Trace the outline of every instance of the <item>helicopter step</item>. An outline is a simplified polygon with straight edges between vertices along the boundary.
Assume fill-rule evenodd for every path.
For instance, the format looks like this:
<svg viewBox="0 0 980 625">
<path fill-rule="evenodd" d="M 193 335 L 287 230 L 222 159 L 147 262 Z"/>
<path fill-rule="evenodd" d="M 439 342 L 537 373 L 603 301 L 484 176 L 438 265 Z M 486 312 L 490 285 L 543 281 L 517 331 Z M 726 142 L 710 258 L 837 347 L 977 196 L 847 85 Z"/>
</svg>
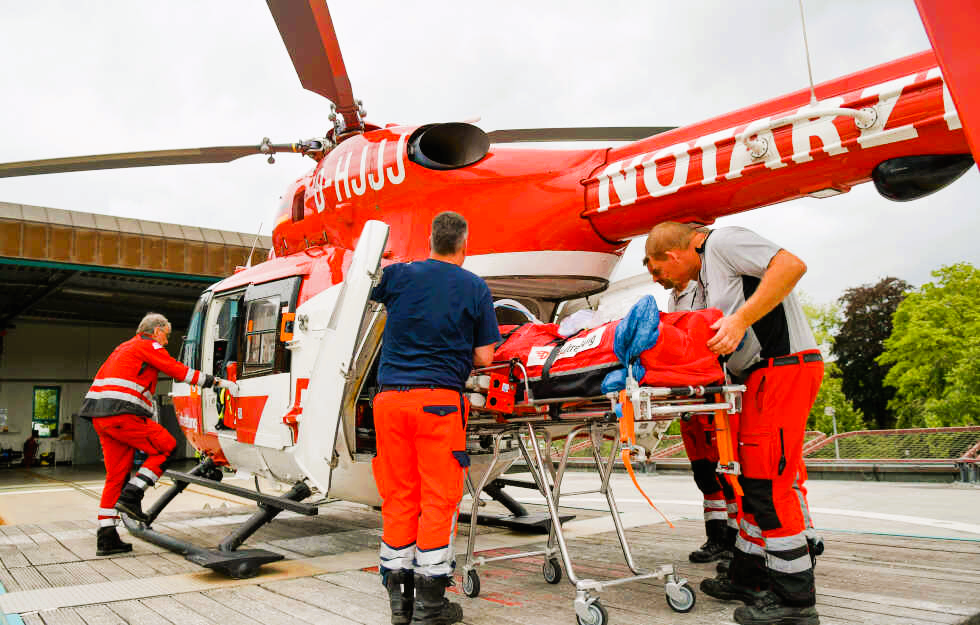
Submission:
<svg viewBox="0 0 980 625">
<path fill-rule="evenodd" d="M 482 513 L 478 513 L 476 522 L 480 525 L 505 528 L 524 533 L 533 533 L 548 534 L 551 530 L 551 517 L 547 512 L 541 513 L 529 513 L 527 509 L 502 489 L 507 486 L 537 490 L 536 484 L 519 480 L 497 479 L 484 487 L 483 492 L 504 506 L 512 514 L 506 515 L 497 515 Z M 459 523 L 469 523 L 471 517 L 470 513 L 460 512 L 459 517 Z M 575 515 L 563 514 L 559 516 L 562 524 L 575 518 Z"/>
<path fill-rule="evenodd" d="M 236 579 L 250 578 L 257 575 L 262 564 L 283 560 L 284 555 L 261 549 L 237 550 L 248 538 L 284 510 L 288 510 L 309 516 L 318 514 L 316 506 L 298 503 L 312 494 L 305 482 L 296 483 L 285 495 L 278 497 L 220 483 L 221 471 L 209 457 L 187 473 L 167 471 L 166 475 L 174 480 L 174 484 L 147 510 L 148 524 L 139 522 L 125 514 L 121 515 L 124 524 L 132 535 L 183 556 L 189 561 Z M 191 483 L 256 501 L 259 508 L 253 515 L 222 540 L 216 549 L 206 549 L 180 539 L 153 530 L 150 526 L 168 504 L 185 489 Z"/>
</svg>

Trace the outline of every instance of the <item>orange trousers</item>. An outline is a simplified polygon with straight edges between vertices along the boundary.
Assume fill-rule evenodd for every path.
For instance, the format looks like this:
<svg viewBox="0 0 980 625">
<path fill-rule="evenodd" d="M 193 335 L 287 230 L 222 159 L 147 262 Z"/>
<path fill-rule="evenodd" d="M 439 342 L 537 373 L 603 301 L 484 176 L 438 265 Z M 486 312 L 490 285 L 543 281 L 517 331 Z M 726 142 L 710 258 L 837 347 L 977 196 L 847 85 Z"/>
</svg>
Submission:
<svg viewBox="0 0 980 625">
<path fill-rule="evenodd" d="M 452 575 L 455 563 L 454 541 L 458 507 L 463 491 L 464 469 L 469 466 L 465 430 L 469 406 L 461 393 L 452 390 L 423 388 L 380 392 L 374 399 L 374 417 L 377 441 L 377 455 L 373 462 L 374 477 L 382 500 L 383 533 L 380 553 L 381 567 L 388 570 L 413 569 L 419 574 L 435 577 Z"/>
</svg>

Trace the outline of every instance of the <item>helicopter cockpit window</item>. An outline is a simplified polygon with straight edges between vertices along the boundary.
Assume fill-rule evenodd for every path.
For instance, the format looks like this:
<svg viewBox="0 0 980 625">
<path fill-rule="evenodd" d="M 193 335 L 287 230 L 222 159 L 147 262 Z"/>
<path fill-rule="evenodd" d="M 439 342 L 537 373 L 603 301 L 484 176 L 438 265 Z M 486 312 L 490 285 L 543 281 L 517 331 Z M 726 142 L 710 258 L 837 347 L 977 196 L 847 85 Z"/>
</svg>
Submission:
<svg viewBox="0 0 980 625">
<path fill-rule="evenodd" d="M 180 350 L 180 361 L 192 369 L 199 369 L 201 360 L 201 344 L 204 322 L 212 295 L 211 291 L 206 291 L 201 296 L 194 307 L 188 329 Z"/>
<path fill-rule="evenodd" d="M 278 296 L 248 302 L 246 334 L 245 374 L 252 373 L 273 368 L 275 358 L 277 338 L 277 322 L 279 317 L 280 303 Z"/>
</svg>

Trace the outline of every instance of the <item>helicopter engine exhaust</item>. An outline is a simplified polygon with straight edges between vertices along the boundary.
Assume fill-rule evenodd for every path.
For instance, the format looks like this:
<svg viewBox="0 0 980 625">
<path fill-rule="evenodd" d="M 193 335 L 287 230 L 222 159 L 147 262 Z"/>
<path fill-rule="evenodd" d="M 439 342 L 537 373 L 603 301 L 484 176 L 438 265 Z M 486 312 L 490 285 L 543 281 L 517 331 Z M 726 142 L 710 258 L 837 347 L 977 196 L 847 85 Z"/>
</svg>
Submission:
<svg viewBox="0 0 980 625">
<path fill-rule="evenodd" d="M 896 157 L 879 163 L 872 172 L 872 180 L 880 195 L 892 201 L 909 201 L 926 196 L 945 187 L 963 175 L 975 163 L 971 154 L 940 154 Z"/>
<path fill-rule="evenodd" d="M 481 160 L 489 152 L 490 140 L 486 133 L 475 125 L 459 122 L 424 125 L 413 132 L 408 142 L 408 157 L 412 162 L 432 170 L 450 170 L 469 166 Z"/>
</svg>

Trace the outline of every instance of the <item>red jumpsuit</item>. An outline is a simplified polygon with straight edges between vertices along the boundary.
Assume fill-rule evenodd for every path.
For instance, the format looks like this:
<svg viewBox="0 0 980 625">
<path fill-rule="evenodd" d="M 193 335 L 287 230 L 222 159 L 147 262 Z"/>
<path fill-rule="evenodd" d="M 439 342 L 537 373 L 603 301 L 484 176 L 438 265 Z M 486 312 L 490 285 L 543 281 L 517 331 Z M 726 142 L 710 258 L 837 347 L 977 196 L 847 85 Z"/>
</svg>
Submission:
<svg viewBox="0 0 980 625">
<path fill-rule="evenodd" d="M 153 397 L 156 387 L 158 374 L 162 372 L 177 381 L 206 387 L 211 385 L 213 377 L 190 368 L 171 357 L 162 345 L 147 335 L 138 335 L 118 346 L 100 368 L 78 414 L 91 420 L 101 442 L 106 470 L 106 480 L 100 502 L 99 523 L 102 527 L 115 525 L 120 517 L 114 508 L 132 467 L 134 450 L 139 449 L 148 455 L 138 473 L 129 482 L 143 490 L 156 482 L 165 469 L 165 462 L 176 446 L 175 440 L 164 428 L 154 421 Z"/>
<path fill-rule="evenodd" d="M 738 504 L 734 491 L 727 480 L 716 472 L 719 457 L 713 415 L 695 415 L 688 421 L 680 421 L 680 427 L 684 447 L 690 461 L 696 484 L 703 496 L 704 516 L 707 537 L 710 542 L 730 545 L 730 538 L 738 529 Z M 703 288 L 697 280 L 690 280 L 684 289 L 674 288 L 667 303 L 669 312 L 702 310 L 707 307 Z M 737 415 L 729 415 L 732 433 L 737 431 Z"/>
</svg>

